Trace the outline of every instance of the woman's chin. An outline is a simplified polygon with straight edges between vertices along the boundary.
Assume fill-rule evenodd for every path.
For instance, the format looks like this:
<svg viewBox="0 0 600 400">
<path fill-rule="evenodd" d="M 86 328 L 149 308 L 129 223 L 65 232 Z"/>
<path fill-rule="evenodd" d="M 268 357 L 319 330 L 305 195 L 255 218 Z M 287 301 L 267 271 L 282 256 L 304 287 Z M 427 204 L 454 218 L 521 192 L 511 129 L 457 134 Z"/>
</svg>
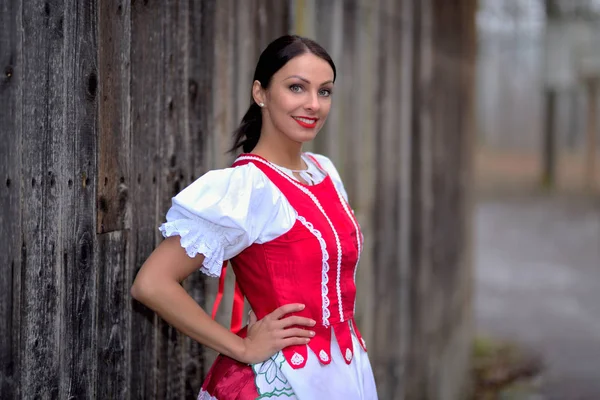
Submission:
<svg viewBox="0 0 600 400">
<path fill-rule="evenodd" d="M 317 135 L 318 131 L 317 129 L 313 129 L 309 130 L 308 129 L 301 132 L 294 132 L 292 139 L 297 142 L 304 143 L 314 140 Z"/>
</svg>

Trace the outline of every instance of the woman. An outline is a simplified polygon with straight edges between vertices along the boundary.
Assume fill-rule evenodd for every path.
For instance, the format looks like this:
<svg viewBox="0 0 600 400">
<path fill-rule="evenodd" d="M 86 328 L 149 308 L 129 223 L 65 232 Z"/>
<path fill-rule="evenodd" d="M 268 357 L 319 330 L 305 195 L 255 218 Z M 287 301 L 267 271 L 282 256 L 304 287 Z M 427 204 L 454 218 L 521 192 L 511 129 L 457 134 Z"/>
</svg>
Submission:
<svg viewBox="0 0 600 400">
<path fill-rule="evenodd" d="M 327 157 L 302 152 L 302 145 L 314 138 L 323 125 L 330 110 L 336 72 L 334 63 L 324 49 L 312 40 L 287 35 L 273 41 L 261 55 L 255 72 L 252 93 L 253 102 L 235 134 L 234 150 L 242 146 L 243 151 L 231 168 L 208 172 L 177 195 L 160 230 L 166 238 L 143 264 L 131 290 L 132 296 L 154 310 L 170 324 L 190 337 L 220 353 L 203 384 L 199 399 L 250 399 L 276 397 L 291 399 L 377 399 L 376 388 L 365 345 L 354 321 L 356 268 L 362 245 L 362 236 L 336 169 Z M 231 261 L 237 280 L 237 292 L 246 296 L 253 310 L 247 327 L 234 333 L 212 320 L 186 292 L 179 283 L 198 268 L 209 276 L 222 277 L 227 260 Z"/>
</svg>

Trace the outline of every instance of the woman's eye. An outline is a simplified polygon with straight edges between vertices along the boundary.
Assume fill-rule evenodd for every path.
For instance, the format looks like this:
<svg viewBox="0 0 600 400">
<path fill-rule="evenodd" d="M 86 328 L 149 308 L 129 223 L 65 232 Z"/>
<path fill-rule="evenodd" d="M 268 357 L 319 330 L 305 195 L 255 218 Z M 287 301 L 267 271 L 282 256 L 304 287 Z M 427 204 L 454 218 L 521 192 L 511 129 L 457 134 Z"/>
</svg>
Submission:
<svg viewBox="0 0 600 400">
<path fill-rule="evenodd" d="M 332 93 L 330 89 L 321 89 L 319 92 L 320 95 L 324 97 L 328 97 L 331 96 Z"/>
<path fill-rule="evenodd" d="M 302 91 L 302 87 L 301 86 L 297 84 L 294 84 L 290 86 L 290 89 L 292 92 L 299 93 Z"/>
</svg>

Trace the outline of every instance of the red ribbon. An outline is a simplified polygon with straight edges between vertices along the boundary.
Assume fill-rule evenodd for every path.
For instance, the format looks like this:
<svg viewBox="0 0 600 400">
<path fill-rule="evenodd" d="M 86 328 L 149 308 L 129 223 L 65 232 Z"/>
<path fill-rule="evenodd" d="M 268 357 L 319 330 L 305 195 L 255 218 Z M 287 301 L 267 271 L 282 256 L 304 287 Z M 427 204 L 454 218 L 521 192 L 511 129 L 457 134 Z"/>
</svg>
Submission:
<svg viewBox="0 0 600 400">
<path fill-rule="evenodd" d="M 244 304 L 244 296 L 236 278 L 230 326 L 230 330 L 235 333 L 239 332 L 242 328 Z M 219 281 L 219 286 L 213 307 L 212 314 L 212 319 L 214 320 L 224 293 L 224 289 L 227 267 L 227 260 L 223 264 Z"/>
</svg>

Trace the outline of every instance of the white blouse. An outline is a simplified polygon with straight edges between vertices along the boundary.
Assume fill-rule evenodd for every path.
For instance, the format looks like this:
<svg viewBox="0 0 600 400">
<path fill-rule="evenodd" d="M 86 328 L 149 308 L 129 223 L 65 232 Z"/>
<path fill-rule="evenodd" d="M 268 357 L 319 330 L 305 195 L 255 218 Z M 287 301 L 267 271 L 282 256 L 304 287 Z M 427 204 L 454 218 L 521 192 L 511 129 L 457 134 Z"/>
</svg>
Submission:
<svg viewBox="0 0 600 400">
<path fill-rule="evenodd" d="M 266 243 L 288 232 L 294 224 L 297 216 L 295 211 L 285 197 L 263 172 L 252 163 L 239 166 L 209 171 L 172 198 L 172 205 L 166 215 L 166 221 L 159 228 L 164 237 L 176 235 L 181 236 L 181 244 L 190 258 L 202 253 L 205 257 L 200 270 L 209 276 L 220 277 L 223 261 L 234 257 L 254 243 Z M 310 153 L 305 153 L 312 155 L 325 171 L 323 171 L 308 157 L 302 156 L 309 169 L 299 174 L 309 184 L 319 184 L 328 174 L 339 191 L 347 201 L 347 195 L 340 177 L 333 163 L 326 156 Z M 297 179 L 291 170 L 273 165 L 293 178 Z"/>
<path fill-rule="evenodd" d="M 166 216 L 167 221 L 158 228 L 166 238 L 175 235 L 181 236 L 181 244 L 191 258 L 200 253 L 205 256 L 201 271 L 213 277 L 220 277 L 223 261 L 232 258 L 254 243 L 266 243 L 288 232 L 296 222 L 297 214 L 285 197 L 263 172 L 251 162 L 242 166 L 210 171 L 198 179 L 174 197 Z M 377 400 L 376 387 L 368 356 L 358 342 L 356 335 L 352 334 L 354 359 L 351 364 L 347 365 L 337 343 L 337 339 L 332 329 L 331 360 L 330 365 L 322 365 L 314 354 L 309 351 L 305 368 L 295 370 L 285 361 L 281 351 L 265 361 L 252 365 L 255 375 L 255 383 L 261 398 L 273 395 L 290 400 L 306 399 L 353 400 Z M 320 183 L 329 175 L 337 189 L 347 201 L 347 195 L 339 175 L 332 162 L 325 156 L 309 153 L 321 164 L 322 170 L 308 157 L 302 157 L 309 168 L 297 174 L 310 185 Z M 201 390 L 198 400 L 218 400 Z M 272 164 L 292 178 L 297 179 L 293 171 Z"/>
</svg>

